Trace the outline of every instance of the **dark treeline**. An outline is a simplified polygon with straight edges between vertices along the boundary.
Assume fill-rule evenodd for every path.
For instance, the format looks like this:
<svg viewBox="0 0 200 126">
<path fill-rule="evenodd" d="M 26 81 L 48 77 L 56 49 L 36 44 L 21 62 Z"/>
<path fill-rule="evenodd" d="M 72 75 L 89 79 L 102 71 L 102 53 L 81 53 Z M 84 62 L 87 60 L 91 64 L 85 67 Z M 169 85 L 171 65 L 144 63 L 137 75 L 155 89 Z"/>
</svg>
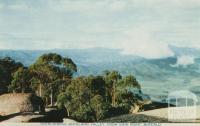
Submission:
<svg viewBox="0 0 200 126">
<path fill-rule="evenodd" d="M 130 75 L 124 77 L 117 71 L 107 71 L 102 72 L 102 75 L 96 76 L 91 75 L 87 76 L 73 77 L 73 73 L 77 72 L 77 67 L 75 63 L 69 58 L 63 57 L 57 54 L 53 53 L 48 53 L 50 54 L 45 54 L 39 57 L 34 64 L 30 65 L 29 67 L 25 67 L 22 63 L 14 61 L 12 58 L 6 57 L 0 60 L 0 94 L 15 92 L 16 93 L 34 93 L 43 98 L 43 99 L 47 107 L 49 105 L 53 106 L 55 105 L 62 109 L 64 108 L 66 110 L 67 116 L 80 121 L 95 121 L 114 116 L 121 114 L 130 113 L 134 108 L 142 99 L 141 94 L 142 94 L 140 85 L 134 76 Z"/>
</svg>

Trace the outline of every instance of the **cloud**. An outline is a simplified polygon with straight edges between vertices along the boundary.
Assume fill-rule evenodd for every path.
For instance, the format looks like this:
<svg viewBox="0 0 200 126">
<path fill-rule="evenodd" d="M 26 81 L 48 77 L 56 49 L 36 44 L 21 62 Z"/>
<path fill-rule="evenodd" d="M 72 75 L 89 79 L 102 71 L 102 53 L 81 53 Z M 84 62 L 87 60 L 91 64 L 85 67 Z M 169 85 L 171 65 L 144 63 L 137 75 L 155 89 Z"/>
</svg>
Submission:
<svg viewBox="0 0 200 126">
<path fill-rule="evenodd" d="M 29 0 L 28 2 L 24 0 L 11 2 L 3 1 L 5 2 L 0 1 L 0 8 L 4 9 L 4 11 L 0 11 L 0 33 L 9 33 L 15 37 L 3 35 L 4 36 L 0 41 L 0 48 L 25 49 L 41 49 L 64 48 L 89 48 L 96 47 L 119 48 L 123 50 L 122 53 L 125 54 L 137 55 L 149 58 L 156 58 L 172 56 L 173 52 L 169 49 L 168 44 L 179 46 L 200 47 L 199 41 L 200 37 L 198 33 L 200 33 L 200 0 L 117 0 L 70 0 L 51 0 L 40 2 L 43 0 Z"/>
<path fill-rule="evenodd" d="M 155 27 L 154 25 L 150 24 L 143 24 L 140 26 L 138 26 L 134 28 L 131 30 L 125 32 L 125 34 L 120 40 L 119 48 L 123 49 L 122 54 L 130 54 L 137 55 L 148 58 L 156 58 L 173 56 L 174 54 L 168 46 L 168 43 L 163 42 L 155 39 L 154 34 L 152 33 L 157 32 L 155 31 L 159 29 L 159 27 Z"/>
<path fill-rule="evenodd" d="M 193 56 L 181 55 L 183 56 L 179 56 L 178 55 L 176 64 L 170 66 L 175 67 L 179 67 L 180 66 L 187 67 L 187 66 L 195 63 L 195 58 Z"/>
</svg>

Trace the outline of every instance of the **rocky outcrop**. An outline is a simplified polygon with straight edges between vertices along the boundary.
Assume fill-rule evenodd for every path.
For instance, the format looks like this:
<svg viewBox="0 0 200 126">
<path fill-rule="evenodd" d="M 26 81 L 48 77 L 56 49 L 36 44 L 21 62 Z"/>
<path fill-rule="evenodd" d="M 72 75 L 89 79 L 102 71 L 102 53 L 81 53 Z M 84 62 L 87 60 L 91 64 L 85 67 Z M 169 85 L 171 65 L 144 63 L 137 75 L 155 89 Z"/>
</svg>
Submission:
<svg viewBox="0 0 200 126">
<path fill-rule="evenodd" d="M 143 106 L 147 105 L 152 104 L 152 101 L 147 99 L 148 100 L 138 101 L 137 103 L 133 104 L 133 105 L 129 111 L 129 113 L 133 114 L 137 113 L 142 110 Z"/>
<path fill-rule="evenodd" d="M 148 104 L 144 104 L 140 109 L 141 111 L 145 111 L 157 109 L 164 108 L 168 108 L 169 106 L 174 107 L 176 106 L 171 104 L 159 102 L 153 101 Z"/>
<path fill-rule="evenodd" d="M 8 94 L 5 94 L 0 96 L 0 115 L 4 116 L 19 113 L 32 113 L 38 111 L 40 113 L 46 112 L 45 111 L 45 109 L 43 100 L 39 97 L 34 94 L 28 93 L 12 93 Z"/>
</svg>

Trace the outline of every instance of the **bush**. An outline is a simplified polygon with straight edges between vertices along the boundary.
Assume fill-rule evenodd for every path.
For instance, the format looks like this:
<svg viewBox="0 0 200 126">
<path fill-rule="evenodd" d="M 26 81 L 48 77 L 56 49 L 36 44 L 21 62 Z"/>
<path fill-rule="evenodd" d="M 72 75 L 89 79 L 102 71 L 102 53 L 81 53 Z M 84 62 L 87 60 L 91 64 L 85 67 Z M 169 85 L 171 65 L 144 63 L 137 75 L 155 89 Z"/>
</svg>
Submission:
<svg viewBox="0 0 200 126">
<path fill-rule="evenodd" d="M 96 120 L 95 117 L 95 113 L 89 105 L 83 105 L 79 107 L 72 115 L 72 117 L 79 121 L 83 121 L 86 122 L 84 121 L 88 122 L 92 122 Z"/>
<path fill-rule="evenodd" d="M 107 74 L 106 73 L 105 77 L 101 76 L 89 76 L 87 77 L 83 76 L 72 79 L 70 83 L 66 88 L 65 92 L 60 94 L 57 99 L 57 104 L 60 108 L 65 107 L 67 111 L 69 117 L 71 117 L 79 121 L 86 122 L 97 121 L 106 118 L 123 114 L 128 114 L 132 106 L 136 103 L 138 99 L 135 94 L 135 91 L 130 91 L 126 89 L 135 88 L 139 90 L 140 90 L 140 86 L 137 82 L 135 78 L 132 76 L 128 76 L 124 78 L 121 78 L 121 75 L 117 72 L 112 72 Z"/>
<path fill-rule="evenodd" d="M 90 101 L 90 105 L 94 111 L 95 113 L 95 117 L 97 121 L 101 119 L 105 118 L 109 110 L 110 106 L 109 104 L 105 102 L 105 101 L 101 95 L 95 95 Z"/>
<path fill-rule="evenodd" d="M 111 117 L 118 116 L 124 114 L 126 114 L 130 111 L 126 111 L 128 110 L 123 106 L 121 107 L 113 107 L 109 108 L 109 110 L 106 114 L 107 119 L 109 117 Z"/>
</svg>

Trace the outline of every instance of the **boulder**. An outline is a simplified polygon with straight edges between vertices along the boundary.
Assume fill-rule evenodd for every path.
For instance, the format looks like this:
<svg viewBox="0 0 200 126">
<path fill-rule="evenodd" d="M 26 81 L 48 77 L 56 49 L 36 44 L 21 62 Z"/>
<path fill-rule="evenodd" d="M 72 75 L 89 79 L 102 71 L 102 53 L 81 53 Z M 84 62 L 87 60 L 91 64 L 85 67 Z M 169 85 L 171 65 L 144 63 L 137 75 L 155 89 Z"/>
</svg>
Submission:
<svg viewBox="0 0 200 126">
<path fill-rule="evenodd" d="M 41 113 L 45 112 L 45 108 L 43 100 L 39 97 L 34 94 L 28 93 L 8 93 L 10 94 L 6 94 L 0 95 L 0 115 L 3 116 L 19 113 L 32 113 L 37 112 Z"/>
</svg>

